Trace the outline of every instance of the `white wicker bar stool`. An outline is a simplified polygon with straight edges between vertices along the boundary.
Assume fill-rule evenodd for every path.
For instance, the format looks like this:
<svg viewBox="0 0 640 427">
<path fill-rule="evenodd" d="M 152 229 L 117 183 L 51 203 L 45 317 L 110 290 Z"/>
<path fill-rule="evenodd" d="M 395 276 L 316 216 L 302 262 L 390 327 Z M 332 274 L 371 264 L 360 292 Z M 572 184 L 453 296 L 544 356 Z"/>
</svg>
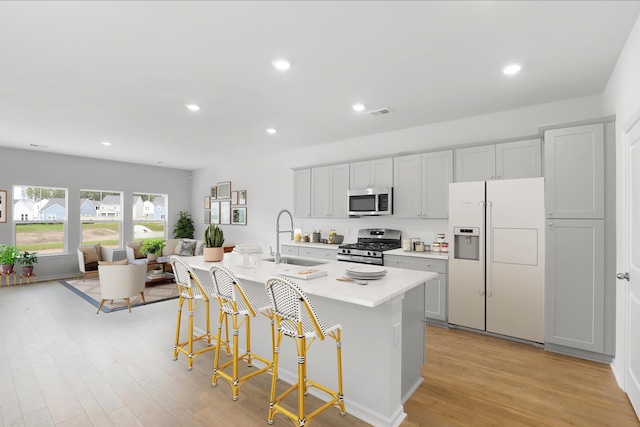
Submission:
<svg viewBox="0 0 640 427">
<path fill-rule="evenodd" d="M 213 289 L 207 287 L 203 287 L 196 275 L 188 264 L 176 257 L 171 257 L 171 263 L 179 293 L 177 321 L 176 328 L 176 335 L 174 349 L 174 360 L 178 360 L 178 356 L 181 352 L 187 356 L 188 370 L 192 370 L 192 366 L 195 359 L 203 353 L 214 350 L 218 347 L 217 340 L 215 347 L 213 341 L 214 337 L 210 330 L 210 304 L 211 296 L 214 295 Z M 204 302 L 205 306 L 206 318 L 206 332 L 198 336 L 194 336 L 194 314 L 197 307 Z M 185 341 L 180 342 L 180 330 L 181 326 L 182 310 L 185 299 L 188 303 L 188 336 Z M 208 346 L 194 352 L 194 342 L 205 340 Z M 228 327 L 225 335 L 228 337 Z M 229 352 L 228 344 L 227 347 L 227 352 Z"/>
<path fill-rule="evenodd" d="M 279 412 L 287 416 L 298 426 L 304 426 L 309 424 L 315 416 L 332 406 L 336 406 L 340 409 L 341 415 L 345 415 L 342 384 L 341 333 L 341 325 L 324 321 L 319 318 L 304 291 L 295 283 L 288 279 L 281 276 L 275 276 L 268 279 L 265 286 L 273 308 L 277 329 L 274 351 L 274 361 L 270 400 L 268 423 L 273 424 L 275 414 Z M 336 342 L 338 391 L 333 390 L 307 378 L 306 354 L 316 337 L 323 341 L 326 336 L 333 338 Z M 298 366 L 298 382 L 276 397 L 276 387 L 280 346 L 283 336 L 287 336 L 295 340 L 297 350 Z M 327 402 L 309 414 L 305 414 L 305 396 L 309 387 L 314 387 L 328 394 L 331 399 Z M 298 411 L 297 415 L 283 407 L 280 402 L 296 389 L 298 396 Z"/>
<path fill-rule="evenodd" d="M 237 400 L 240 386 L 247 380 L 257 375 L 271 370 L 273 361 L 273 349 L 270 360 L 251 352 L 251 318 L 260 313 L 270 319 L 271 325 L 271 332 L 272 350 L 274 341 L 274 319 L 271 307 L 268 303 L 260 301 L 252 301 L 247 294 L 239 280 L 232 272 L 222 266 L 214 265 L 210 268 L 213 290 L 220 303 L 217 339 L 219 343 L 221 339 L 221 331 L 223 320 L 226 326 L 230 315 L 232 322 L 233 341 L 232 346 L 232 360 L 219 366 L 219 345 L 215 353 L 212 386 L 216 386 L 219 377 L 226 379 L 231 386 L 233 400 Z M 238 365 L 240 360 L 246 360 L 247 366 L 251 367 L 255 358 L 266 365 L 239 378 Z M 239 344 L 239 331 L 243 323 L 245 327 L 245 352 L 240 355 Z M 232 374 L 227 373 L 223 370 L 232 365 Z"/>
</svg>

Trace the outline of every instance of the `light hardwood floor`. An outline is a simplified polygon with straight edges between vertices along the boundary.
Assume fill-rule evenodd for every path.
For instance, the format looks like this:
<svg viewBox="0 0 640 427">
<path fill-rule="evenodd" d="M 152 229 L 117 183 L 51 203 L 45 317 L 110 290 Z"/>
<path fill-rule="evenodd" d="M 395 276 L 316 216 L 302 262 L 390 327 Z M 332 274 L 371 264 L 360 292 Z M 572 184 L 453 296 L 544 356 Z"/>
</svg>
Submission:
<svg viewBox="0 0 640 427">
<path fill-rule="evenodd" d="M 253 426 L 266 425 L 270 376 L 261 375 L 243 384 L 238 402 L 232 401 L 229 385 L 222 380 L 216 388 L 210 386 L 213 352 L 206 353 L 195 361 L 193 371 L 187 371 L 183 356 L 174 363 L 172 356 L 176 311 L 176 300 L 133 309 L 131 314 L 125 311 L 96 315 L 93 307 L 55 281 L 15 287 L 0 287 L 0 427 L 19 426 Z M 425 381 L 404 407 L 408 415 L 401 427 L 429 426 L 640 426 L 625 395 L 617 386 L 608 366 L 553 354 L 533 347 L 462 331 L 427 327 L 427 362 L 422 370 Z M 334 407 L 310 423 L 316 426 L 362 426 L 368 425 L 349 415 L 342 417 Z M 276 415 L 275 426 L 292 425 L 281 415 Z M 346 341 L 342 351 L 349 351 Z"/>
</svg>

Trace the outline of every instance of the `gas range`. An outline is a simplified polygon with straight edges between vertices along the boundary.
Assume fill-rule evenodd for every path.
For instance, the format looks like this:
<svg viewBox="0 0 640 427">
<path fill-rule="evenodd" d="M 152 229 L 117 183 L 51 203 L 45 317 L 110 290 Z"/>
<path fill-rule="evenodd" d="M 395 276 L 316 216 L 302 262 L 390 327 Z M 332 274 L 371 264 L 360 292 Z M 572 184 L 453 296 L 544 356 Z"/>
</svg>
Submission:
<svg viewBox="0 0 640 427">
<path fill-rule="evenodd" d="M 389 250 L 396 249 L 401 247 L 401 231 L 388 229 L 362 229 L 358 231 L 357 243 L 341 245 L 338 249 L 337 260 L 342 261 L 379 265 L 383 265 L 383 252 Z"/>
</svg>

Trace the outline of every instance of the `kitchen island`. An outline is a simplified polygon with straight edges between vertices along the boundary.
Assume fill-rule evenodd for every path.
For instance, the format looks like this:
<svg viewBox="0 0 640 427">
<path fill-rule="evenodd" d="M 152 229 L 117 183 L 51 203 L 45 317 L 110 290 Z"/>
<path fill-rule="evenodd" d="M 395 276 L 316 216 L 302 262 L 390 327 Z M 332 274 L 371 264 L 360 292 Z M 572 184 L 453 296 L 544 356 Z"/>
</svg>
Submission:
<svg viewBox="0 0 640 427">
<path fill-rule="evenodd" d="M 367 285 L 338 281 L 348 266 L 363 265 L 334 261 L 330 261 L 312 268 L 327 270 L 327 275 L 309 280 L 293 279 L 306 292 L 320 317 L 339 323 L 343 326 L 342 339 L 343 383 L 346 412 L 375 426 L 398 426 L 406 416 L 402 405 L 421 383 L 420 369 L 424 363 L 425 345 L 424 312 L 424 284 L 438 275 L 433 273 L 387 267 L 388 274 L 382 279 L 368 281 Z M 234 254 L 228 253 L 220 263 L 234 272 L 252 298 L 268 301 L 264 286 L 268 278 L 297 266 L 263 261 L 251 268 L 236 266 Z M 318 341 L 312 345 L 308 354 L 308 377 L 335 388 L 336 384 L 335 344 Z M 268 320 L 259 315 L 252 326 L 252 351 L 263 356 L 272 354 Z M 296 352 L 291 340 L 284 340 L 280 353 L 279 377 L 290 384 L 296 381 Z M 209 269 L 213 263 L 205 262 L 202 256 L 184 257 L 204 284 L 210 283 Z M 197 325 L 202 329 L 204 318 L 196 318 Z"/>
</svg>

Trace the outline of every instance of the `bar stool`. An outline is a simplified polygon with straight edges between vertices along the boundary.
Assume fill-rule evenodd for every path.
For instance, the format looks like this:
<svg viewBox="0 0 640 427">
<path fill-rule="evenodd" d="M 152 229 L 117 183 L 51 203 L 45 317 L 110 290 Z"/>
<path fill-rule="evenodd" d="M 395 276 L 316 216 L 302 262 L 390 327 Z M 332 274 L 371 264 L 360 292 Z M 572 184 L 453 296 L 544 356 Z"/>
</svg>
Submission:
<svg viewBox="0 0 640 427">
<path fill-rule="evenodd" d="M 192 370 L 193 361 L 200 355 L 206 352 L 217 349 L 218 345 L 213 346 L 212 340 L 215 338 L 210 331 L 210 299 L 214 292 L 210 287 L 202 286 L 196 275 L 188 264 L 176 257 L 172 257 L 170 262 L 175 276 L 175 281 L 178 287 L 179 293 L 177 322 L 176 329 L 176 336 L 174 348 L 174 360 L 177 360 L 179 352 L 187 355 L 188 366 L 188 370 Z M 205 305 L 206 317 L 206 333 L 199 336 L 194 336 L 194 313 L 196 309 L 203 301 Z M 182 310 L 185 300 L 188 301 L 189 317 L 188 322 L 188 337 L 186 341 L 180 342 L 180 333 Z M 206 340 L 208 346 L 194 352 L 193 343 L 202 340 Z M 228 337 L 228 325 L 225 325 L 226 329 L 226 337 Z M 229 353 L 229 348 L 226 344 L 227 353 Z"/>
<path fill-rule="evenodd" d="M 271 332 L 272 350 L 274 342 L 274 318 L 270 304 L 260 301 L 252 301 L 236 276 L 223 266 L 214 265 L 209 269 L 214 292 L 220 303 L 217 339 L 220 343 L 222 323 L 228 324 L 228 319 L 231 315 L 233 336 L 232 351 L 232 360 L 219 366 L 220 345 L 215 352 L 212 386 L 216 386 L 219 377 L 226 379 L 232 387 L 233 400 L 237 400 L 240 386 L 248 379 L 272 369 L 273 353 L 270 361 L 251 352 L 251 318 L 261 314 L 269 318 L 271 323 Z M 254 359 L 263 363 L 267 366 L 240 377 L 238 371 L 238 361 L 246 360 L 247 366 L 251 367 Z M 246 350 L 242 355 L 239 351 L 239 330 L 244 322 L 245 328 Z M 232 374 L 230 375 L 223 370 L 232 365 Z"/>
<path fill-rule="evenodd" d="M 326 409 L 332 406 L 336 406 L 341 410 L 341 415 L 345 415 L 342 384 L 341 335 L 341 325 L 328 322 L 319 319 L 310 301 L 302 289 L 295 283 L 288 279 L 281 276 L 275 276 L 268 279 L 266 283 L 266 290 L 272 305 L 277 328 L 275 348 L 268 423 L 273 424 L 274 415 L 279 412 L 284 414 L 292 420 L 297 426 L 303 426 L 310 423 L 313 418 Z M 306 354 L 311 345 L 316 338 L 323 340 L 327 336 L 332 338 L 336 341 L 338 390 L 334 391 L 307 378 Z M 276 398 L 276 384 L 280 346 L 283 336 L 288 336 L 295 340 L 297 350 L 298 366 L 298 382 L 284 392 Z M 304 406 L 305 396 L 309 387 L 314 387 L 328 394 L 332 398 L 323 405 L 306 416 Z M 279 404 L 283 399 L 296 389 L 298 394 L 298 415 L 296 415 Z"/>
</svg>

